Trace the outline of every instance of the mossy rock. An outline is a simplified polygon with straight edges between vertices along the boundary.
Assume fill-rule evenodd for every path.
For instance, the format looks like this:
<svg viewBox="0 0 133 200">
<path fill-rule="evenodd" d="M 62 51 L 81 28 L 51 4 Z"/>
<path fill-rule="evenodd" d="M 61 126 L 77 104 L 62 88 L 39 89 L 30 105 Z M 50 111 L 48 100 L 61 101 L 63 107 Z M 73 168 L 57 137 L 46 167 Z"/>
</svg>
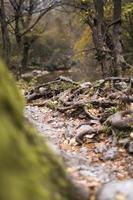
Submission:
<svg viewBox="0 0 133 200">
<path fill-rule="evenodd" d="M 30 126 L 23 116 L 24 102 L 16 86 L 14 81 L 2 63 L 0 63 L 0 200 L 68 200 L 83 199 L 78 197 L 75 193 L 75 189 L 67 177 L 63 167 L 62 162 L 48 147 L 44 139 L 38 135 L 34 129 Z"/>
</svg>

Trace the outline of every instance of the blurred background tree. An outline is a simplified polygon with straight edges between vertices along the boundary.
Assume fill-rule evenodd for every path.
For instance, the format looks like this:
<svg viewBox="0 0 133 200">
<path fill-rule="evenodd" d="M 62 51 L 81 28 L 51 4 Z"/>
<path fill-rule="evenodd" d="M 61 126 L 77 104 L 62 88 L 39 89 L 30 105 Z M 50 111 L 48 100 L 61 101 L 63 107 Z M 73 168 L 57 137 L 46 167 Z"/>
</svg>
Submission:
<svg viewBox="0 0 133 200">
<path fill-rule="evenodd" d="M 122 68 L 125 64 L 125 68 L 133 64 L 132 60 L 133 56 L 132 50 L 133 36 L 132 20 L 133 16 L 133 2 L 130 0 L 123 1 L 119 0 L 115 1 L 109 0 L 105 1 L 93 0 L 72 0 L 74 1 L 62 0 L 58 1 L 54 0 L 41 0 L 37 1 L 33 0 L 1 0 L 0 11 L 1 35 L 1 55 L 4 55 L 5 59 L 11 68 L 15 69 L 21 73 L 28 70 L 37 68 L 42 70 L 43 69 L 51 71 L 60 70 L 67 70 L 72 68 L 88 76 L 93 73 L 93 75 L 97 74 L 114 75 L 118 75 Z M 113 16 L 117 13 L 118 7 L 120 8 L 119 16 Z M 119 48 L 113 47 L 115 43 Z M 114 10 L 114 5 L 116 5 L 116 12 Z M 100 25 L 102 27 L 100 33 L 99 29 Z M 103 13 L 100 12 L 102 8 Z M 115 32 L 117 29 L 117 35 Z"/>
</svg>

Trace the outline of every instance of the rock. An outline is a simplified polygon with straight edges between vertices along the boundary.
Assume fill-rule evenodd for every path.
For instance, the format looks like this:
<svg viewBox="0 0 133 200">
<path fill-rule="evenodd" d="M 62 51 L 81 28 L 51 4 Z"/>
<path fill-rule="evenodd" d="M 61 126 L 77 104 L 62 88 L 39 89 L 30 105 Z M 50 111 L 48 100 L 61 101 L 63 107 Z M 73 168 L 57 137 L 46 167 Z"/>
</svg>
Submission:
<svg viewBox="0 0 133 200">
<path fill-rule="evenodd" d="M 74 137 L 71 139 L 70 140 L 69 146 L 70 145 L 75 147 L 77 144 L 77 143 Z"/>
<path fill-rule="evenodd" d="M 36 76 L 42 73 L 42 71 L 40 70 L 36 70 L 36 69 L 32 71 L 32 75 L 35 76 Z"/>
<path fill-rule="evenodd" d="M 61 122 L 55 122 L 54 118 L 53 120 L 54 122 L 52 124 L 53 128 L 61 129 L 62 128 L 65 126 L 65 123 L 60 121 Z"/>
<path fill-rule="evenodd" d="M 80 149 L 80 153 L 84 154 L 82 155 L 87 155 L 88 153 L 88 148 L 86 147 L 81 147 Z"/>
<path fill-rule="evenodd" d="M 40 94 L 43 95 L 45 94 L 46 90 L 46 88 L 42 87 L 40 87 L 39 90 Z"/>
<path fill-rule="evenodd" d="M 48 124 L 53 123 L 54 123 L 55 120 L 52 118 L 50 118 L 47 122 Z"/>
<path fill-rule="evenodd" d="M 118 148 L 117 147 L 113 147 L 109 149 L 101 158 L 103 161 L 110 160 L 112 160 L 116 158 L 118 152 Z"/>
<path fill-rule="evenodd" d="M 104 153 L 102 152 L 107 151 L 107 146 L 104 144 L 102 144 L 102 145 L 95 148 L 94 152 L 97 153 Z"/>
<path fill-rule="evenodd" d="M 77 131 L 77 135 L 84 134 L 82 133 L 87 133 L 88 131 L 89 130 L 93 128 L 89 125 L 82 125 L 77 129 L 76 133 Z M 91 139 L 96 135 L 93 133 L 88 135 L 87 134 L 87 138 Z"/>
<path fill-rule="evenodd" d="M 133 142 L 132 140 L 129 144 L 128 151 L 129 153 L 133 153 Z"/>
<path fill-rule="evenodd" d="M 73 131 L 74 133 L 73 129 L 73 125 L 72 124 L 68 124 L 66 128 L 65 135 L 66 139 L 71 139 L 73 136 Z"/>
<path fill-rule="evenodd" d="M 127 84 L 124 82 L 117 82 L 116 84 L 115 82 L 115 87 L 119 90 L 127 89 Z"/>
<path fill-rule="evenodd" d="M 45 70 L 41 71 L 43 70 L 33 70 L 32 72 L 32 76 L 38 76 L 39 77 L 40 76 L 49 74 L 49 72 Z"/>
<path fill-rule="evenodd" d="M 29 73 L 25 73 L 21 75 L 21 78 L 26 81 L 29 82 L 33 77 L 32 73 L 28 72 Z"/>
<path fill-rule="evenodd" d="M 84 89 L 88 88 L 92 86 L 91 82 L 85 82 L 81 84 L 80 83 L 80 87 L 83 89 Z"/>
<path fill-rule="evenodd" d="M 118 141 L 120 145 L 121 145 L 126 148 L 129 146 L 129 142 L 130 142 L 129 138 L 123 138 Z"/>
<path fill-rule="evenodd" d="M 54 118 L 58 117 L 58 112 L 54 112 L 52 115 L 53 119 Z"/>
<path fill-rule="evenodd" d="M 97 196 L 96 200 L 133 200 L 133 179 L 126 181 L 117 181 L 111 182 L 107 184 L 104 185 L 98 193 Z"/>
<path fill-rule="evenodd" d="M 133 132 L 130 133 L 130 138 L 133 139 Z"/>
</svg>

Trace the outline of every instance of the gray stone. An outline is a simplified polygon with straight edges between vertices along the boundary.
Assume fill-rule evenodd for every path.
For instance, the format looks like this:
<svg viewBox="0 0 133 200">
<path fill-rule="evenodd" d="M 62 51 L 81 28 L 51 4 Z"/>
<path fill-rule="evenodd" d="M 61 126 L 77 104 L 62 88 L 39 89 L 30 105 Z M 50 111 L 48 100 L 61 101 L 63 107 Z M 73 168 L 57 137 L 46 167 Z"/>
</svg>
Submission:
<svg viewBox="0 0 133 200">
<path fill-rule="evenodd" d="M 85 82 L 81 84 L 80 85 L 82 89 L 91 87 L 92 86 L 91 82 Z"/>
<path fill-rule="evenodd" d="M 132 140 L 129 144 L 128 151 L 129 153 L 133 153 L 133 142 Z"/>
<path fill-rule="evenodd" d="M 71 139 L 73 136 L 73 131 L 74 133 L 73 126 L 70 122 L 70 124 L 68 124 L 66 128 L 65 135 L 66 139 Z"/>
<path fill-rule="evenodd" d="M 97 196 L 96 200 L 133 200 L 133 179 L 125 181 L 117 181 L 111 182 L 109 183 L 104 185 L 99 192 Z"/>
<path fill-rule="evenodd" d="M 113 147 L 109 149 L 101 158 L 101 159 L 105 161 L 108 160 L 112 160 L 116 158 L 118 152 L 118 148 L 117 147 Z"/>
<path fill-rule="evenodd" d="M 118 141 L 120 145 L 121 145 L 126 148 L 127 147 L 129 146 L 129 142 L 130 142 L 129 138 L 124 138 L 122 139 L 121 139 Z"/>
<path fill-rule="evenodd" d="M 77 131 L 77 135 L 83 134 L 88 132 L 91 130 L 93 130 L 93 128 L 89 125 L 82 125 L 77 129 L 76 133 Z M 87 138 L 91 139 L 96 135 L 93 133 L 92 133 L 88 134 L 89 135 L 85 134 L 87 135 Z"/>
<path fill-rule="evenodd" d="M 96 153 L 104 153 L 102 152 L 107 151 L 107 147 L 104 143 L 103 145 L 95 148 L 94 151 Z"/>
</svg>

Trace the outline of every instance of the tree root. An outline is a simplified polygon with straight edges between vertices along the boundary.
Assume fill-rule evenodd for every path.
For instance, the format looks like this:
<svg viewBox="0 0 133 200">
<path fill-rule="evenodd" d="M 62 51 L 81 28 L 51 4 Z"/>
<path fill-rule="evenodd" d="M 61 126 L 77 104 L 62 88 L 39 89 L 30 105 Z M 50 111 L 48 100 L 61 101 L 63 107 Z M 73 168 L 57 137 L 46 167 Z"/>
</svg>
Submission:
<svg viewBox="0 0 133 200">
<path fill-rule="evenodd" d="M 49 106 L 49 104 L 57 102 L 52 108 L 57 110 L 57 111 L 65 113 L 70 115 L 78 117 L 82 115 L 84 119 L 85 118 L 90 122 L 91 120 L 94 121 L 95 128 L 90 124 L 87 129 L 77 133 L 76 137 L 76 141 L 80 144 L 82 144 L 85 135 L 95 135 L 104 131 L 105 131 L 105 125 L 107 129 L 109 126 L 114 134 L 113 129 L 124 130 L 133 130 L 133 109 L 132 111 L 133 96 L 132 92 L 133 88 L 133 79 L 124 78 L 116 77 L 110 77 L 95 83 L 90 84 L 90 83 L 79 84 L 67 78 L 63 77 L 59 77 L 57 80 L 41 85 L 37 87 L 32 90 L 26 96 L 28 102 L 35 99 L 42 98 L 46 100 L 41 103 L 36 103 L 33 105 L 40 106 Z M 66 84 L 64 88 L 61 87 L 61 83 Z M 121 110 L 118 113 L 118 109 Z"/>
<path fill-rule="evenodd" d="M 133 116 L 125 116 L 127 115 L 131 115 L 133 114 L 133 110 L 127 110 L 125 111 L 117 112 L 109 117 L 106 121 L 105 123 L 110 124 L 111 126 L 120 130 L 131 129 L 133 129 Z"/>
<path fill-rule="evenodd" d="M 87 128 L 79 132 L 76 136 L 76 142 L 79 144 L 83 144 L 83 140 L 86 135 L 92 135 L 92 137 L 102 132 L 103 130 L 103 128 L 102 127 L 94 128 L 88 125 Z"/>
<path fill-rule="evenodd" d="M 61 76 L 59 78 L 54 81 L 49 82 L 38 86 L 26 93 L 25 95 L 27 102 L 31 102 L 30 101 L 38 99 L 43 97 L 44 98 L 52 98 L 52 97 L 57 95 L 66 90 L 67 89 L 63 87 L 65 86 L 65 85 L 61 85 L 62 83 L 66 84 L 66 86 L 67 87 L 71 87 L 71 88 L 75 87 L 74 88 L 79 86 L 79 84 L 75 82 L 68 78 Z"/>
<path fill-rule="evenodd" d="M 90 119 L 95 120 L 99 120 L 97 121 L 101 120 L 97 117 L 96 117 L 93 115 L 88 111 L 88 107 L 87 106 L 83 106 L 84 111 L 89 118 Z"/>
</svg>

